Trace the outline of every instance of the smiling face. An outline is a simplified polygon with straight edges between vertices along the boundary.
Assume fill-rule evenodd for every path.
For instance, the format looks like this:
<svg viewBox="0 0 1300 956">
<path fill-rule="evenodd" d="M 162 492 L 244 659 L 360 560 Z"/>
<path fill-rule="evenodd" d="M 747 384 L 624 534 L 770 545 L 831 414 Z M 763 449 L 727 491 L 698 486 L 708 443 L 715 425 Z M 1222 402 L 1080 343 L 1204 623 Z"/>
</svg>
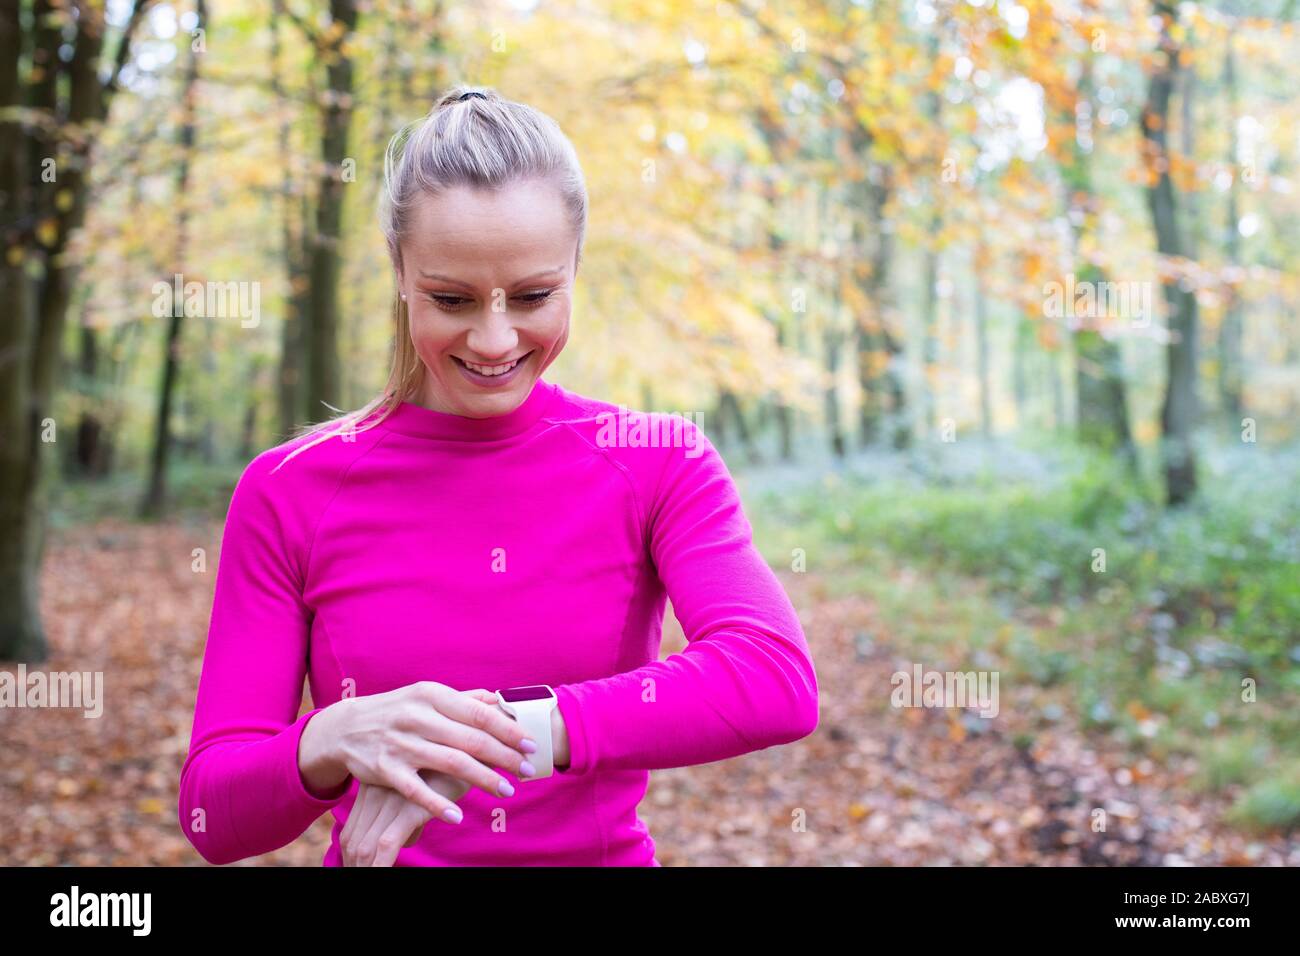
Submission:
<svg viewBox="0 0 1300 956">
<path fill-rule="evenodd" d="M 415 401 L 426 408 L 471 418 L 493 417 L 511 412 L 522 403 L 567 342 L 575 272 L 576 234 L 570 225 L 557 187 L 542 181 L 520 181 L 496 190 L 456 187 L 435 195 L 425 194 L 416 204 L 408 237 L 403 243 L 399 290 L 406 298 L 413 346 L 425 366 L 423 385 Z"/>
</svg>

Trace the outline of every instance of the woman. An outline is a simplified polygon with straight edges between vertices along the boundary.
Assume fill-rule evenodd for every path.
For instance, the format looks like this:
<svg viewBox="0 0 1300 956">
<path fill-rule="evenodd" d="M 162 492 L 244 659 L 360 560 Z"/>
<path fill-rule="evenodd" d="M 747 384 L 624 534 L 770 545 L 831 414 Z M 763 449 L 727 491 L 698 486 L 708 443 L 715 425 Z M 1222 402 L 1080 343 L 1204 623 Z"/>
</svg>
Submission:
<svg viewBox="0 0 1300 956">
<path fill-rule="evenodd" d="M 657 865 L 654 841 L 636 812 L 652 769 L 711 762 L 802 738 L 817 727 L 817 682 L 806 641 L 789 599 L 756 550 L 731 476 L 702 431 L 680 417 L 626 412 L 541 379 L 565 345 L 588 212 L 585 182 L 572 146 L 553 119 L 491 91 L 459 88 L 391 142 L 386 158 L 382 221 L 396 276 L 395 349 L 388 385 L 374 401 L 256 456 L 237 483 L 228 512 L 189 753 L 181 772 L 179 812 L 187 836 L 205 860 L 226 864 L 291 843 L 326 809 L 336 820 L 324 865 Z M 550 739 L 542 741 L 498 707 L 495 690 L 542 684 Z M 658 661 L 665 598 L 670 598 L 690 645 L 682 652 Z M 316 708 L 296 718 L 306 675 Z M 549 754 L 548 775 L 531 763 Z"/>
</svg>

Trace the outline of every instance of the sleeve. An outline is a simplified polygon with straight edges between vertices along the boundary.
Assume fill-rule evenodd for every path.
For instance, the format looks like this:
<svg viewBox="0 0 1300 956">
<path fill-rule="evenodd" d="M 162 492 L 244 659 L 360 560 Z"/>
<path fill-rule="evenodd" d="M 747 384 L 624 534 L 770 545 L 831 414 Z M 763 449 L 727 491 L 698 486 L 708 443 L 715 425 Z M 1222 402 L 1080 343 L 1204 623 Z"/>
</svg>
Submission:
<svg viewBox="0 0 1300 956">
<path fill-rule="evenodd" d="M 738 492 L 721 456 L 698 427 L 688 421 L 684 447 L 670 448 L 647 514 L 650 553 L 689 643 L 683 651 L 626 673 L 554 688 L 570 740 L 570 766 L 556 772 L 576 775 L 604 769 L 656 769 L 712 762 L 799 739 L 812 733 L 818 724 L 818 692 L 813 662 L 798 618 L 787 594 L 752 542 L 752 529 L 743 512 Z"/>
<path fill-rule="evenodd" d="M 346 796 L 351 780 L 320 796 L 308 791 L 298 769 L 298 743 L 304 729 L 321 707 L 297 717 L 307 668 L 310 613 L 302 601 L 302 580 L 294 549 L 286 542 L 287 514 L 273 502 L 268 489 L 278 482 L 293 484 L 292 472 L 269 474 L 269 453 L 263 453 L 246 468 L 234 490 L 223 533 L 209 629 L 197 697 L 189 751 L 180 775 L 179 816 L 183 832 L 204 859 L 218 865 L 276 850 L 300 836 L 312 822 Z"/>
</svg>

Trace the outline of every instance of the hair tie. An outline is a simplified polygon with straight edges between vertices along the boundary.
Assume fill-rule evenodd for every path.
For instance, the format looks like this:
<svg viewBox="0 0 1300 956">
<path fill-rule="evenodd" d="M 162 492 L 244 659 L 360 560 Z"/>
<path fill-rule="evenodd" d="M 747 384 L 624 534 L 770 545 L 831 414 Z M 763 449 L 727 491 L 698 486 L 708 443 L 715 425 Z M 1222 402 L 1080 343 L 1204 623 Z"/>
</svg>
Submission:
<svg viewBox="0 0 1300 956">
<path fill-rule="evenodd" d="M 478 97 L 486 100 L 487 98 L 483 93 L 476 91 L 470 91 L 463 94 L 457 98 L 457 101 L 463 101 L 471 97 Z"/>
</svg>

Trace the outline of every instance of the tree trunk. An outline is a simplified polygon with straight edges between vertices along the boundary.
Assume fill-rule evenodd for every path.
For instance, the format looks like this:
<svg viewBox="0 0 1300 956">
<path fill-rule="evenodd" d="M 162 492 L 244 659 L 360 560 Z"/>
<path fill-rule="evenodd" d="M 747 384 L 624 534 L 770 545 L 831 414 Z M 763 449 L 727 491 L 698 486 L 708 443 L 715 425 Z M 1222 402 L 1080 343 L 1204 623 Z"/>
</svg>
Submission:
<svg viewBox="0 0 1300 956">
<path fill-rule="evenodd" d="M 942 221 L 937 212 L 930 217 L 930 237 L 923 252 L 922 279 L 922 335 L 921 374 L 919 382 L 922 414 L 922 427 L 927 435 L 933 437 L 937 424 L 937 397 L 935 392 L 938 369 L 939 348 L 937 326 L 938 299 L 937 288 L 939 273 L 939 254 L 932 244 L 938 240 L 934 237 L 942 227 Z"/>
<path fill-rule="evenodd" d="M 1239 427 L 1243 409 L 1242 315 L 1237 277 L 1234 275 L 1227 288 L 1225 308 L 1218 339 L 1218 390 L 1223 411 L 1234 427 Z M 1229 135 L 1228 162 L 1233 171 L 1227 199 L 1225 249 L 1229 269 L 1235 273 L 1240 263 L 1240 243 L 1238 202 L 1241 165 L 1239 161 L 1237 131 L 1238 115 L 1236 72 L 1234 48 L 1234 28 L 1230 25 L 1227 33 L 1223 80 L 1228 103 L 1228 121 Z"/>
<path fill-rule="evenodd" d="M 1102 333 L 1103 316 L 1097 316 L 1095 322 L 1082 318 L 1072 334 L 1075 356 L 1076 423 L 1080 441 L 1106 451 L 1119 454 L 1133 468 L 1137 463 L 1126 406 L 1126 383 L 1119 341 Z M 1094 263 L 1084 260 L 1096 230 L 1100 203 L 1093 186 L 1092 167 L 1093 144 L 1098 133 L 1092 96 L 1092 57 L 1085 54 L 1074 110 L 1076 134 L 1070 163 L 1062 169 L 1075 262 L 1082 262 L 1078 277 L 1080 284 L 1089 283 L 1096 289 L 1106 274 Z"/>
<path fill-rule="evenodd" d="M 33 494 L 40 451 L 38 407 L 31 386 L 31 353 L 35 343 L 35 295 L 25 270 L 25 246 L 10 247 L 11 255 L 0 257 L 0 300 L 5 304 L 6 320 L 0 322 L 0 366 L 0 638 L 0 660 L 36 662 L 45 659 L 48 653 L 38 607 L 38 528 L 33 516 Z M 23 46 L 20 0 L 0 0 L 0 221 L 7 225 L 21 222 L 28 216 L 28 138 L 21 122 L 12 111 L 24 103 L 18 68 Z M 14 247 L 24 253 L 22 258 L 11 254 Z"/>
<path fill-rule="evenodd" d="M 295 206 L 291 144 L 291 125 L 280 76 L 280 27 L 284 0 L 274 0 L 270 19 L 271 46 L 270 85 L 276 107 L 284 116 L 278 130 L 279 154 L 282 159 L 280 199 L 282 254 L 288 290 L 282 319 L 279 367 L 276 379 L 277 423 L 280 438 L 288 439 L 305 414 L 302 363 L 304 348 L 302 334 L 305 322 L 308 284 L 301 226 L 294 223 Z M 306 223 L 305 215 L 299 222 Z"/>
<path fill-rule="evenodd" d="M 1028 388 L 1026 374 L 1029 342 L 1031 331 L 1028 323 L 1023 316 L 1018 316 L 1013 329 L 1012 392 L 1017 415 L 1017 426 L 1023 429 L 1028 419 Z"/>
<path fill-rule="evenodd" d="M 167 468 L 172 438 L 170 429 L 171 409 L 181 362 L 181 340 L 185 307 L 184 296 L 173 297 L 171 315 L 168 322 L 148 487 L 140 506 L 140 517 L 157 518 L 165 509 Z M 199 54 L 191 48 L 181 93 L 182 120 L 178 135 L 180 154 L 176 182 L 178 217 L 176 232 L 175 271 L 184 277 L 187 254 L 189 212 L 187 188 L 195 141 L 195 104 L 199 66 Z M 205 0 L 197 0 L 196 12 L 197 16 L 196 29 L 207 29 Z"/>
<path fill-rule="evenodd" d="M 777 269 L 781 269 L 785 239 L 772 224 L 779 219 L 779 200 L 775 178 L 780 170 L 779 165 L 762 178 L 764 197 L 768 207 L 766 232 L 768 248 Z M 793 461 L 793 412 L 782 395 L 773 392 L 771 399 L 778 430 L 779 457 L 781 461 Z M 756 125 L 773 157 L 780 157 L 786 150 L 787 142 L 782 128 L 769 112 L 760 108 L 755 115 Z M 783 351 L 791 346 L 786 323 L 778 312 L 766 312 L 768 321 L 773 325 L 778 343 Z"/>
<path fill-rule="evenodd" d="M 1077 427 L 1080 439 L 1087 444 L 1119 453 L 1131 463 L 1136 463 L 1126 407 L 1124 375 L 1119 344 L 1104 337 L 1095 329 L 1078 329 L 1073 336 L 1076 354 Z M 1100 270 L 1093 269 L 1090 274 L 1101 276 Z"/>
<path fill-rule="evenodd" d="M 1196 370 L 1197 304 L 1193 293 L 1182 289 L 1174 278 L 1163 282 L 1171 339 L 1166 349 L 1167 383 L 1161 413 L 1162 451 L 1167 501 L 1174 506 L 1187 502 L 1195 493 L 1197 478 L 1193 431 L 1196 419 Z M 1180 47 L 1172 32 L 1177 16 L 1172 0 L 1155 0 L 1154 11 L 1162 20 L 1160 40 L 1149 80 L 1147 103 L 1142 114 L 1144 158 L 1148 174 L 1147 199 L 1155 230 L 1158 251 L 1163 257 L 1178 258 L 1187 252 L 1177 219 L 1177 199 L 1169 169 L 1168 136 L 1171 96 L 1179 68 Z"/>
<path fill-rule="evenodd" d="M 793 417 L 791 408 L 780 396 L 773 394 L 773 415 L 776 421 L 778 436 L 778 451 L 779 459 L 783 462 L 790 462 L 794 461 L 793 442 Z M 785 326 L 777 319 L 772 319 L 776 326 L 778 343 L 783 350 L 787 347 Z"/>
<path fill-rule="evenodd" d="M 986 439 L 992 437 L 992 406 L 988 333 L 987 296 L 985 280 L 988 256 L 987 246 L 981 237 L 977 242 L 974 265 L 974 319 L 976 343 L 976 359 L 979 394 L 981 432 Z"/>
<path fill-rule="evenodd" d="M 129 60 L 132 34 L 144 17 L 140 2 L 135 3 L 118 45 L 115 65 L 103 82 L 98 74 L 105 22 L 102 13 L 82 7 L 69 57 L 64 60 L 58 14 L 49 0 L 0 0 L 0 225 L 6 230 L 6 254 L 0 258 L 0 300 L 5 306 L 5 321 L 0 322 L 0 660 L 36 662 L 46 659 L 48 650 L 40 617 L 38 585 L 46 522 L 45 445 L 56 438 L 52 401 L 72 267 L 63 262 L 68 240 L 84 219 L 91 152 L 123 66 Z M 45 121 L 24 125 L 23 107 L 41 115 Z M 52 179 L 45 176 L 48 159 L 55 159 Z M 32 34 L 23 33 L 29 13 Z M 18 64 L 29 61 L 21 76 Z M 73 129 L 82 136 L 62 136 Z"/>
<path fill-rule="evenodd" d="M 884 213 L 892 190 L 892 170 L 887 166 L 877 166 L 875 170 L 875 181 L 868 184 L 866 207 L 870 210 L 869 229 L 874 238 L 870 270 L 862 289 L 874 307 L 874 315 L 858 322 L 856 342 L 858 380 L 862 398 L 859 425 L 860 446 L 867 447 L 876 441 L 887 414 L 892 419 L 894 447 L 905 447 L 906 439 L 900 439 L 900 429 L 905 429 L 903 389 L 894 362 L 901 348 L 890 332 L 893 301 L 890 284 L 894 250 L 893 233 Z M 865 158 L 865 146 L 861 155 Z"/>
<path fill-rule="evenodd" d="M 930 216 L 928 234 L 923 248 L 922 289 L 922 345 L 920 386 L 922 401 L 922 425 L 927 435 L 933 438 L 938 422 L 938 384 L 939 340 L 938 321 L 941 235 L 943 230 L 943 189 L 947 184 L 941 180 L 938 184 L 930 177 Z M 925 96 L 925 110 L 931 128 L 942 131 L 942 102 L 937 88 L 932 88 Z M 931 63 L 937 62 L 940 54 L 941 21 L 929 33 L 927 45 Z M 945 169 L 946 157 L 938 156 L 931 159 L 939 169 Z"/>
<path fill-rule="evenodd" d="M 359 15 L 355 0 L 330 0 L 331 29 L 320 35 L 327 79 L 322 115 L 321 157 L 314 232 L 310 239 L 308 272 L 310 284 L 307 393 L 309 421 L 326 420 L 343 401 L 338 350 L 340 249 L 344 195 L 343 164 L 348 156 L 349 125 L 352 114 L 353 68 L 351 57 L 344 52 L 355 32 Z"/>
<path fill-rule="evenodd" d="M 99 331 L 83 322 L 79 330 L 80 348 L 78 375 L 81 384 L 80 391 L 86 401 L 77 426 L 76 447 L 72 459 L 70 473 L 84 479 L 102 479 L 109 472 L 111 433 L 107 428 L 97 400 L 105 392 L 101 380 L 101 349 Z"/>
<path fill-rule="evenodd" d="M 831 448 L 837 458 L 844 458 L 846 453 L 846 443 L 841 423 L 837 372 L 842 342 L 842 336 L 840 332 L 829 327 L 824 334 L 825 360 L 828 382 L 824 392 L 824 405 Z"/>
<path fill-rule="evenodd" d="M 1045 369 L 1052 401 L 1053 419 L 1053 427 L 1058 430 L 1064 428 L 1066 424 L 1065 402 L 1060 365 L 1060 352 L 1055 348 L 1045 348 L 1043 352 L 1046 364 Z"/>
<path fill-rule="evenodd" d="M 729 389 L 721 389 L 719 401 L 719 415 L 728 417 L 736 427 L 736 432 L 740 445 L 751 464 L 761 464 L 761 456 L 754 444 L 753 437 L 736 395 Z"/>
</svg>

